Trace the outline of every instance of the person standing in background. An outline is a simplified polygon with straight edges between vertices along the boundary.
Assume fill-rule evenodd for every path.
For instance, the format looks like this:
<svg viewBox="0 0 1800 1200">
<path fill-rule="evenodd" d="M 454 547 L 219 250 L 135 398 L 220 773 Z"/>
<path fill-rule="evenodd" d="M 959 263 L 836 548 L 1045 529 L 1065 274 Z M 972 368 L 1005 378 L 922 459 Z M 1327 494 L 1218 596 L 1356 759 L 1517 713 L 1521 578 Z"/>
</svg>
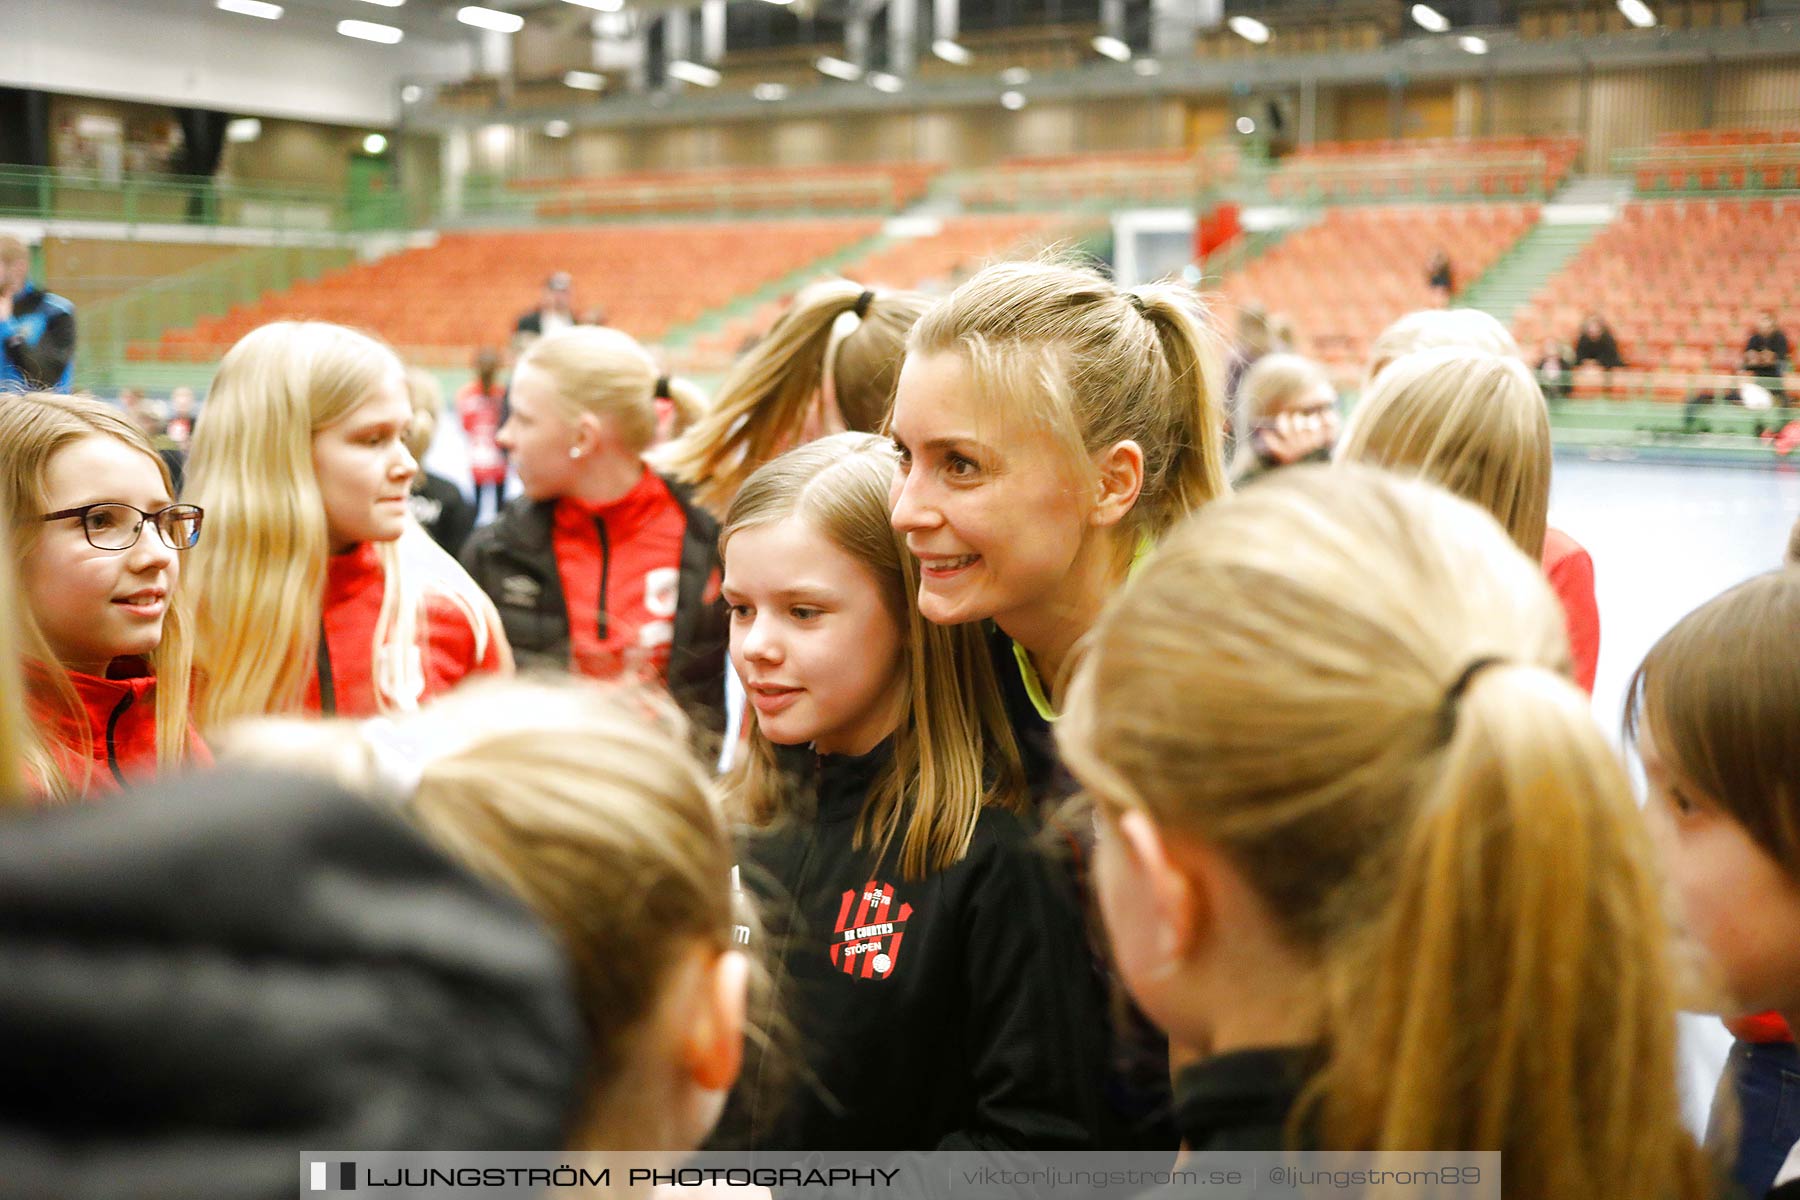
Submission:
<svg viewBox="0 0 1800 1200">
<path fill-rule="evenodd" d="M 1791 358 L 1791 345 L 1786 335 L 1777 325 L 1773 311 L 1764 311 L 1759 316 L 1756 326 L 1747 340 L 1743 356 L 1743 364 L 1746 372 L 1758 378 L 1771 394 L 1774 404 L 1781 405 L 1786 403 L 1783 385 L 1783 374 Z"/>
<path fill-rule="evenodd" d="M 515 325 L 515 350 L 520 353 L 529 345 L 529 341 L 577 324 L 573 311 L 571 295 L 572 280 L 568 273 L 559 271 L 551 275 L 546 281 L 538 307 L 522 315 Z"/>
<path fill-rule="evenodd" d="M 483 347 L 477 351 L 474 364 L 475 377 L 458 392 L 454 402 L 466 435 L 475 517 L 479 522 L 483 509 L 483 492 L 491 489 L 494 501 L 489 516 L 497 515 L 502 503 L 507 467 L 505 452 L 498 446 L 497 435 L 503 419 L 507 388 L 499 382 L 500 356 L 493 348 Z"/>
<path fill-rule="evenodd" d="M 72 382 L 76 337 L 74 306 L 66 299 L 30 284 L 30 250 L 16 237 L 0 236 L 0 391 L 69 391 Z"/>
</svg>

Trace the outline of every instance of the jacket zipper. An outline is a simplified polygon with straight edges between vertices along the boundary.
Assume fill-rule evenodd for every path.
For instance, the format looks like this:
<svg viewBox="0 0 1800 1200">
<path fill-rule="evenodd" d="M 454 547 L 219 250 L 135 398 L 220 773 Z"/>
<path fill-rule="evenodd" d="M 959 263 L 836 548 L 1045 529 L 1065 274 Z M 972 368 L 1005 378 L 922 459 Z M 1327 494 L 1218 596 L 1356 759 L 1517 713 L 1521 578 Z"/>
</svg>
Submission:
<svg viewBox="0 0 1800 1200">
<path fill-rule="evenodd" d="M 595 524 L 598 535 L 601 555 L 601 568 L 597 623 L 598 638 L 604 644 L 609 636 L 608 596 L 610 569 L 610 539 L 606 524 L 603 519 L 596 518 Z"/>
<path fill-rule="evenodd" d="M 117 760 L 116 741 L 116 729 L 123 715 L 134 703 L 135 697 L 133 693 L 127 691 L 113 709 L 109 717 L 106 732 L 106 746 L 108 766 L 117 782 L 123 786 L 126 782 Z"/>
</svg>

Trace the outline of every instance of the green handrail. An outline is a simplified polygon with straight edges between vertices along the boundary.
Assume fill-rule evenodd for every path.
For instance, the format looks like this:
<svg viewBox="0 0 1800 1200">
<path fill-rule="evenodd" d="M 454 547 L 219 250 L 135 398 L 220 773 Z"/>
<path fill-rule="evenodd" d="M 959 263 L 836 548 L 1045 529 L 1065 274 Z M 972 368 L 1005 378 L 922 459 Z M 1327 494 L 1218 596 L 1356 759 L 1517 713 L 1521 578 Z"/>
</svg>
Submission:
<svg viewBox="0 0 1800 1200">
<path fill-rule="evenodd" d="M 429 214 L 404 193 L 395 191 L 355 194 L 343 189 L 238 183 L 203 177 L 151 174 L 108 174 L 54 168 L 0 165 L 0 216 L 29 219 L 121 221 L 129 225 L 169 224 L 268 229 L 296 233 L 407 228 Z"/>
<path fill-rule="evenodd" d="M 131 291 L 82 307 L 78 314 L 77 382 L 85 386 L 108 383 L 134 343 L 154 341 L 166 330 L 192 325 L 202 317 L 224 314 L 236 305 L 250 303 L 267 292 L 281 290 L 348 264 L 355 257 L 351 249 L 330 246 L 304 245 L 252 249 L 153 281 Z"/>
</svg>

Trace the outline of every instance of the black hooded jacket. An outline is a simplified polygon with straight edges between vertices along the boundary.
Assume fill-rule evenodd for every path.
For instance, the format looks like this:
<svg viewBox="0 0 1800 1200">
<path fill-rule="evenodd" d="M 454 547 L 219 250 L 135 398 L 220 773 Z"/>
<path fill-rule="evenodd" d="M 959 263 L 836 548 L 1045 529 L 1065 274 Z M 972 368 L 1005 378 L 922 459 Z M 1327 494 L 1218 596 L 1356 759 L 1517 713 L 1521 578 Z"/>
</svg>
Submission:
<svg viewBox="0 0 1800 1200">
<path fill-rule="evenodd" d="M 462 565 L 495 603 L 519 668 L 570 669 L 569 619 L 553 539 L 555 503 L 521 497 L 508 504 L 494 521 L 471 534 L 460 555 Z M 693 502 L 691 487 L 664 479 L 688 519 L 680 553 L 673 638 L 665 677 L 671 695 L 699 727 L 721 736 L 725 728 L 725 678 L 728 635 L 727 608 L 714 586 L 720 569 L 717 519 Z"/>
<path fill-rule="evenodd" d="M 585 1043 L 566 966 L 556 945 L 523 907 L 454 866 L 394 815 L 326 785 L 278 776 L 220 774 L 164 781 L 141 794 L 3 819 L 0 840 L 0 1197 L 39 1200 L 256 1200 L 294 1197 L 300 1151 L 546 1149 L 561 1145 L 585 1069 Z"/>
<path fill-rule="evenodd" d="M 1089 960 L 1082 918 L 1065 873 L 1042 853 L 1025 821 L 995 807 L 981 811 L 967 855 L 946 870 L 908 881 L 898 869 L 900 836 L 882 857 L 854 845 L 858 816 L 891 751 L 886 744 L 862 758 L 784 754 L 803 791 L 816 795 L 816 816 L 750 835 L 742 855 L 742 881 L 759 896 L 770 928 L 779 1013 L 799 1034 L 785 1071 L 793 1086 L 774 1092 L 766 1063 L 752 1060 L 713 1143 L 717 1148 L 805 1151 L 840 1149 L 865 1152 L 1003 1148 L 1084 1149 L 1096 1144 L 1106 1015 Z"/>
</svg>

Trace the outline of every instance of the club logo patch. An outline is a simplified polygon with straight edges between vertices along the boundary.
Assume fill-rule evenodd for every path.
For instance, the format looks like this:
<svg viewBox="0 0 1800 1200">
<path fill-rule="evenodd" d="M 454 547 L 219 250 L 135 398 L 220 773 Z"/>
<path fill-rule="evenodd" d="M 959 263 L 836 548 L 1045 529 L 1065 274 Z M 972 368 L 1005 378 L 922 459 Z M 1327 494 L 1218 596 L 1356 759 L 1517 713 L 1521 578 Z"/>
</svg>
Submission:
<svg viewBox="0 0 1800 1200">
<path fill-rule="evenodd" d="M 883 979 L 890 977 L 895 969 L 906 925 L 913 911 L 911 905 L 897 900 L 893 886 L 872 880 L 862 888 L 843 892 L 830 949 L 831 962 L 839 969 L 854 978 Z"/>
</svg>

